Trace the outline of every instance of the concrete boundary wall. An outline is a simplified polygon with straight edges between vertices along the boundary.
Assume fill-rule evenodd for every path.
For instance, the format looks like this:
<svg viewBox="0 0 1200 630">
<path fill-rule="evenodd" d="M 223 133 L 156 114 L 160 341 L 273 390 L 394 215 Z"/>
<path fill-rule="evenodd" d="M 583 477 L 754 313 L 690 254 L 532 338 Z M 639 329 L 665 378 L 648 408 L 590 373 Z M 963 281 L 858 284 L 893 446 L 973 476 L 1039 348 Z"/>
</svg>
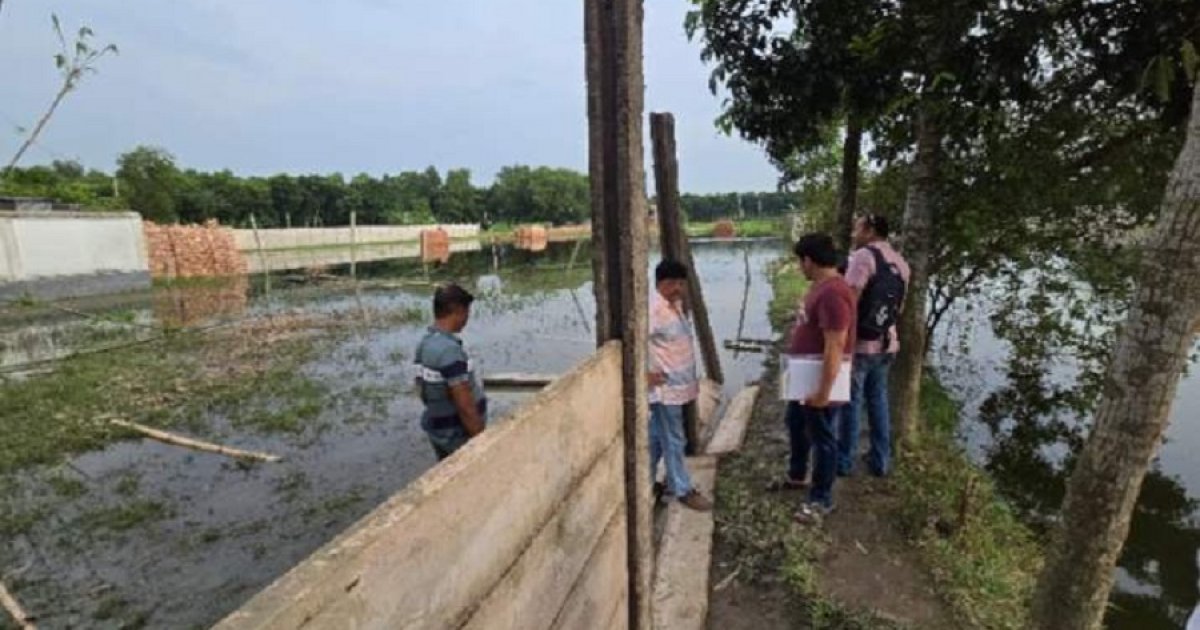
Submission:
<svg viewBox="0 0 1200 630">
<path fill-rule="evenodd" d="M 348 227 L 258 229 L 258 235 L 264 250 L 330 246 L 351 245 L 352 228 Z M 403 226 L 381 225 L 357 226 L 354 230 L 354 241 L 358 244 L 418 241 L 422 231 L 441 228 L 446 231 L 450 238 L 473 238 L 479 236 L 480 228 L 479 224 L 443 224 L 439 225 L 407 225 Z M 258 246 L 253 230 L 240 229 L 234 231 L 235 242 L 241 251 L 254 251 Z"/>
<path fill-rule="evenodd" d="M 144 275 L 148 270 L 147 254 L 142 234 L 141 217 L 135 213 L 89 213 L 57 212 L 0 212 L 0 281 L 23 281 L 98 274 L 125 274 Z"/>
<path fill-rule="evenodd" d="M 217 629 L 374 628 L 625 628 L 628 593 L 620 342 L 612 342 L 533 398 L 504 422 L 493 427 L 356 523 L 217 625 Z"/>
</svg>

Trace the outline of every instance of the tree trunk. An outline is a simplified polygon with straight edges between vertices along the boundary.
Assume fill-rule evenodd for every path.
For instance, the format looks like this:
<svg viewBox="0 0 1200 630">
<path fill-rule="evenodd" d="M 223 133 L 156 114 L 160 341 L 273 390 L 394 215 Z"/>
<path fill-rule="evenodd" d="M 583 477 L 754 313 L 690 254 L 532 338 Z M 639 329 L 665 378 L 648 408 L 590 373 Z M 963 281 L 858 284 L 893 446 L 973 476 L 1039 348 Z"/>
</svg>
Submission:
<svg viewBox="0 0 1200 630">
<path fill-rule="evenodd" d="M 929 284 L 929 267 L 932 248 L 932 227 L 934 208 L 936 201 L 942 133 L 926 111 L 922 111 L 917 120 L 917 149 L 912 178 L 908 188 L 901 245 L 901 249 L 911 269 L 911 277 L 907 289 L 898 333 L 902 348 L 892 372 L 892 412 L 897 442 L 913 442 L 919 437 L 920 394 L 925 358 L 926 336 L 926 300 Z"/>
<path fill-rule="evenodd" d="M 6 175 L 14 169 L 24 154 L 37 139 L 44 128 L 66 95 L 71 89 L 72 83 L 70 79 L 67 79 L 56 95 L 48 109 L 36 124 L 33 130 L 5 168 L 2 174 Z"/>
<path fill-rule="evenodd" d="M 1145 245 L 1135 301 L 1120 332 L 1090 436 L 1069 479 L 1060 520 L 1034 597 L 1033 618 L 1036 627 L 1043 630 L 1089 630 L 1101 628 L 1117 561 L 1128 532 L 1132 511 L 1146 472 L 1160 444 L 1168 422 L 1169 411 L 1193 341 L 1193 327 L 1200 314 L 1200 82 L 1196 82 L 1186 140 L 1168 183 L 1156 229 Z"/>
<path fill-rule="evenodd" d="M 842 171 L 840 184 L 839 201 L 834 237 L 835 243 L 844 251 L 849 251 L 854 218 L 857 207 L 857 196 L 859 184 L 861 149 L 863 131 L 860 118 L 848 114 L 846 130 L 843 146 Z"/>
</svg>

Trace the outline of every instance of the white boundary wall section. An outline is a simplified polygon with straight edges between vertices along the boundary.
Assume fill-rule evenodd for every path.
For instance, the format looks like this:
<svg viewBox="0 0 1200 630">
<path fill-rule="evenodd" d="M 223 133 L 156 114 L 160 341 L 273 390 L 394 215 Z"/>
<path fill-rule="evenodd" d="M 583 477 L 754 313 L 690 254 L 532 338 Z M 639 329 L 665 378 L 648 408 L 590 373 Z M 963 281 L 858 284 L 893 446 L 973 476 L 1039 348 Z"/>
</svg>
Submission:
<svg viewBox="0 0 1200 630">
<path fill-rule="evenodd" d="M 137 213 L 86 213 L 57 212 L 0 212 L 0 281 L 15 281 L 116 272 L 127 273 L 148 273 L 148 264 L 141 219 Z"/>
<path fill-rule="evenodd" d="M 628 597 L 620 342 L 611 342 L 578 367 L 549 386 L 502 423 L 491 428 L 369 514 L 218 624 L 216 629 L 364 629 L 517 628 L 526 629 L 627 628 Z"/>
<path fill-rule="evenodd" d="M 326 246 L 351 245 L 351 227 L 328 227 L 324 228 L 293 228 L 259 229 L 258 234 L 264 249 L 288 249 Z M 446 231 L 450 238 L 477 238 L 481 227 L 477 224 L 444 224 L 440 225 L 407 225 L 403 226 L 377 225 L 356 226 L 354 234 L 356 244 L 377 243 L 389 243 L 419 240 L 421 231 L 440 228 Z M 244 251 L 253 251 L 258 247 L 253 230 L 238 229 L 233 231 L 238 249 Z"/>
</svg>

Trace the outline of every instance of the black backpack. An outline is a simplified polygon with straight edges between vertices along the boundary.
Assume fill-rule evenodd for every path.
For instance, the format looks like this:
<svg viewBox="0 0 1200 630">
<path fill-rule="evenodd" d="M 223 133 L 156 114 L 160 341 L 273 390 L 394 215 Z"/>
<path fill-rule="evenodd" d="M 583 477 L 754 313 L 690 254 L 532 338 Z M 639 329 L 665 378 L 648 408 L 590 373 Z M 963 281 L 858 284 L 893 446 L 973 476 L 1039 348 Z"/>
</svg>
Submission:
<svg viewBox="0 0 1200 630">
<path fill-rule="evenodd" d="M 859 299 L 858 310 L 857 339 L 868 341 L 883 340 L 885 346 L 890 345 L 889 330 L 898 322 L 900 310 L 906 293 L 906 284 L 898 268 L 893 264 L 888 263 L 879 249 L 867 245 L 868 250 L 873 254 L 875 262 L 875 272 L 865 286 Z"/>
</svg>

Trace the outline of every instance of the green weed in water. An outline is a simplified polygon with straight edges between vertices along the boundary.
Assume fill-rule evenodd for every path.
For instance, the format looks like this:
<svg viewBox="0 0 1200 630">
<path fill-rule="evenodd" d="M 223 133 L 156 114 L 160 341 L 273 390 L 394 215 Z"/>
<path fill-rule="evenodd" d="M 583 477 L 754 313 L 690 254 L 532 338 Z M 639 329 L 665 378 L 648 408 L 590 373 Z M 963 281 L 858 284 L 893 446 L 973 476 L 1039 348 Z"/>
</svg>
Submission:
<svg viewBox="0 0 1200 630">
<path fill-rule="evenodd" d="M 57 495 L 64 498 L 77 498 L 89 492 L 86 485 L 81 480 L 59 473 L 50 475 L 46 478 L 46 482 Z"/>
<path fill-rule="evenodd" d="M 151 500 L 139 500 L 128 503 L 97 509 L 85 513 L 79 517 L 79 523 L 84 529 L 91 530 L 105 529 L 115 531 L 125 531 L 158 520 L 170 517 L 173 511 L 164 503 Z"/>
</svg>

